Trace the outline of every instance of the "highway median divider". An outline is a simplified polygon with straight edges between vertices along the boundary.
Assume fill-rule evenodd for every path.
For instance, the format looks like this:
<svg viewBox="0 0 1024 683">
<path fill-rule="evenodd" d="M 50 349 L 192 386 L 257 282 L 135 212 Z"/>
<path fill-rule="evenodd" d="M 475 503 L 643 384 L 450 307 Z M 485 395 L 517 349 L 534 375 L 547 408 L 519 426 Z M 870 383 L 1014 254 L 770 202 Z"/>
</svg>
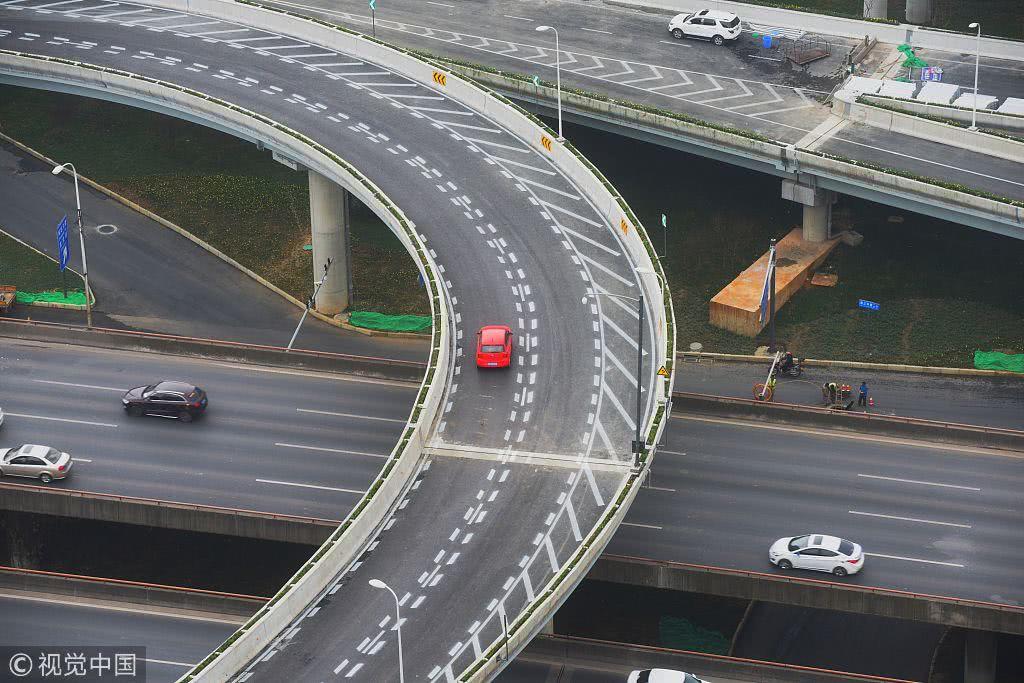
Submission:
<svg viewBox="0 0 1024 683">
<path fill-rule="evenodd" d="M 701 415 L 840 431 L 975 447 L 1024 452 L 1024 430 L 1016 430 L 922 419 L 825 408 L 676 391 L 673 395 L 673 409 L 684 415 Z"/>
</svg>

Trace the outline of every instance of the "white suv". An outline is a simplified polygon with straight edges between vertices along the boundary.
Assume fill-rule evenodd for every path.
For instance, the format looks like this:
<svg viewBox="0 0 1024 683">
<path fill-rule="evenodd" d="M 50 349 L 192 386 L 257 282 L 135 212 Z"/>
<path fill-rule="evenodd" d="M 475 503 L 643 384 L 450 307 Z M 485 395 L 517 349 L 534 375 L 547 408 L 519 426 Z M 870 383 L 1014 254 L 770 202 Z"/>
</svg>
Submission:
<svg viewBox="0 0 1024 683">
<path fill-rule="evenodd" d="M 727 12 L 704 9 L 692 14 L 679 14 L 672 19 L 669 24 L 669 31 L 675 38 L 680 39 L 687 37 L 699 38 L 712 41 L 717 47 L 723 45 L 725 41 L 737 39 L 741 32 L 740 21 L 737 15 Z"/>
</svg>

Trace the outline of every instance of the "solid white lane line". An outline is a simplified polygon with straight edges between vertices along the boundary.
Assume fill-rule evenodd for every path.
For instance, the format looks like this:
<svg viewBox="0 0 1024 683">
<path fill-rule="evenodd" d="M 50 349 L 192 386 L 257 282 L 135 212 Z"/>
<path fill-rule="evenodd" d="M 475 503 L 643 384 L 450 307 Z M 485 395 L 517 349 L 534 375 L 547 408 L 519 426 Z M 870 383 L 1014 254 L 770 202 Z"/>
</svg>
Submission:
<svg viewBox="0 0 1024 683">
<path fill-rule="evenodd" d="M 283 443 L 275 443 L 275 446 L 288 448 L 326 452 L 349 455 L 354 455 L 379 458 L 387 458 L 391 456 L 385 454 L 379 454 L 322 447 L 307 445 Z"/>
<path fill-rule="evenodd" d="M 146 662 L 166 665 L 175 666 L 186 668 L 190 668 L 195 665 L 192 663 L 188 663 L 176 662 L 167 660 L 163 660 L 148 658 L 143 658 Z"/>
<path fill-rule="evenodd" d="M 315 414 L 343 417 L 368 420 L 392 422 L 396 423 L 405 424 L 407 419 L 388 418 L 338 412 L 325 411 L 321 410 L 296 408 L 297 412 Z"/>
<path fill-rule="evenodd" d="M 560 225 L 562 231 L 593 246 L 602 250 L 614 256 L 621 256 L 620 252 L 619 252 L 604 245 L 597 241 L 590 238 L 567 227 Z M 528 182 L 524 179 L 520 178 L 521 181 Z M 633 316 L 638 318 L 638 315 Z"/>
<path fill-rule="evenodd" d="M 677 489 L 671 488 L 659 487 L 655 486 L 646 486 L 645 489 L 675 493 Z"/>
<path fill-rule="evenodd" d="M 35 415 L 6 412 L 7 416 L 31 419 L 45 420 L 69 423 L 116 428 L 118 424 L 105 423 L 88 421 Z"/>
<path fill-rule="evenodd" d="M 663 530 L 662 526 L 651 525 L 647 524 L 626 522 L 621 522 L 621 526 L 631 526 L 635 527 L 646 528 L 656 530 Z"/>
<path fill-rule="evenodd" d="M 256 482 L 297 487 L 333 491 L 363 495 L 366 491 L 360 490 L 349 489 L 317 485 L 283 481 L 262 479 L 255 479 Z"/>
<path fill-rule="evenodd" d="M 60 381 L 33 379 L 33 381 L 39 383 L 66 386 L 113 391 L 124 393 L 128 389 L 94 385 L 73 383 Z"/>
<path fill-rule="evenodd" d="M 869 556 L 906 561 L 945 566 L 949 566 L 959 568 L 964 568 L 963 564 L 930 560 L 923 559 L 889 555 L 874 553 L 863 553 Z"/>
<path fill-rule="evenodd" d="M 554 188 L 524 177 L 519 177 L 518 180 L 523 183 L 546 190 L 550 191 L 570 199 L 577 201 L 581 199 L 579 196 L 566 192 L 560 189 Z"/>
<path fill-rule="evenodd" d="M 335 375 L 311 371 L 303 371 L 279 369 L 264 367 L 251 366 L 222 362 L 214 362 L 210 365 L 225 368 L 255 372 L 290 375 L 314 379 L 321 379 L 335 381 L 373 384 L 414 388 L 419 388 L 419 383 L 401 380 L 374 379 L 352 376 Z"/>
<path fill-rule="evenodd" d="M 896 516 L 877 513 L 873 513 L 850 510 L 847 513 L 855 515 L 890 519 L 902 521 L 906 521 L 962 528 L 971 529 L 973 526 L 962 524 L 914 518 L 900 516 Z"/>
<path fill-rule="evenodd" d="M 612 32 L 603 30 L 594 29 L 583 27 L 579 27 L 580 30 L 597 33 L 600 33 L 610 35 L 614 35 Z"/>
<path fill-rule="evenodd" d="M 425 0 L 427 4 L 430 4 L 449 8 L 453 8 L 456 6 L 454 5 L 448 4 L 446 3 L 436 2 L 432 0 Z"/>
<path fill-rule="evenodd" d="M 495 160 L 503 164 L 509 164 L 520 167 L 529 169 L 550 176 L 558 175 L 555 172 L 545 169 L 537 167 L 524 163 L 497 156 L 492 154 L 491 157 Z"/>
<path fill-rule="evenodd" d="M 917 480 L 899 478 L 876 475 L 864 474 L 858 473 L 858 477 L 906 483 L 935 486 L 939 487 L 978 491 L 982 488 L 961 485 L 957 485 Z"/>
</svg>

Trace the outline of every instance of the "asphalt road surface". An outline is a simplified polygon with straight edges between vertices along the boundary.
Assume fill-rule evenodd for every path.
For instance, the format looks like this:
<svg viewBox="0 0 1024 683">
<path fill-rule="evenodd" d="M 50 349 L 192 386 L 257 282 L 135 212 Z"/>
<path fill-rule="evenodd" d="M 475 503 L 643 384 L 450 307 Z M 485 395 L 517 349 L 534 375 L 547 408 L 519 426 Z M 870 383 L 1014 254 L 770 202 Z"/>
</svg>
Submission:
<svg viewBox="0 0 1024 683">
<path fill-rule="evenodd" d="M 182 236 L 80 182 L 90 273 L 90 285 L 98 298 L 94 313 L 97 325 L 179 335 L 281 346 L 286 346 L 301 314 L 301 310 Z M 75 204 L 73 180 L 65 174 L 55 179 L 46 164 L 8 144 L 0 142 L 0 229 L 56 258 L 55 225 L 65 213 L 73 223 Z M 361 355 L 426 361 L 429 341 L 369 336 L 337 328 L 308 316 L 295 347 Z M 84 324 L 84 313 L 60 310 L 47 316 L 48 309 L 18 307 L 17 316 Z M 81 273 L 77 238 L 73 235 L 69 266 Z"/>
<path fill-rule="evenodd" d="M 641 493 L 606 551 L 615 554 L 782 574 L 767 561 L 768 546 L 780 537 L 811 533 L 833 534 L 861 543 L 867 556 L 863 570 L 842 582 L 1016 605 L 1024 603 L 1020 572 L 1024 556 L 1024 532 L 1018 522 L 1024 506 L 1019 492 L 1024 484 L 1024 463 L 1018 455 L 997 455 L 973 449 L 894 441 L 859 435 L 838 435 L 799 428 L 709 419 L 675 417 L 655 462 L 650 487 Z M 828 574 L 791 569 L 794 575 L 829 580 Z"/>
<path fill-rule="evenodd" d="M 65 653 L 76 646 L 103 646 L 106 653 L 117 648 L 145 647 L 146 683 L 172 683 L 238 628 L 242 620 L 229 617 L 200 616 L 195 614 L 172 615 L 141 605 L 126 603 L 77 601 L 69 596 L 15 593 L 2 593 L 0 597 L 0 646 L 23 647 L 25 651 Z M 21 680 L 13 677 L 6 678 L 8 661 L 0 662 L 0 680 Z M 116 680 L 133 680 L 127 676 Z"/>
<path fill-rule="evenodd" d="M 558 28 L 563 83 L 620 99 L 686 113 L 703 119 L 754 131 L 785 143 L 796 143 L 827 118 L 830 110 L 819 102 L 840 82 L 841 62 L 852 46 L 852 41 L 834 36 L 821 36 L 832 44 L 833 57 L 803 69 L 789 64 L 778 49 L 764 50 L 752 34 L 772 27 L 749 26 L 736 42 L 719 48 L 697 40 L 675 41 L 666 30 L 670 15 L 572 1 L 524 0 L 511 5 L 501 0 L 424 3 L 414 0 L 394 0 L 375 14 L 377 36 L 397 44 L 555 81 L 555 42 L 552 33 L 535 33 L 533 28 L 544 23 Z M 852 123 L 821 142 L 816 150 L 977 188 L 1012 199 L 1024 199 L 1023 165 Z M 371 20 L 365 3 L 360 0 L 282 0 L 272 3 L 366 32 Z M 1007 95 L 1024 93 L 1024 66 L 1004 60 L 983 60 L 981 94 Z M 964 82 L 964 56 L 930 51 L 925 56 L 950 71 L 953 82 Z M 802 32 L 786 29 L 782 34 L 797 38 Z M 879 44 L 877 51 L 893 47 Z"/>
<path fill-rule="evenodd" d="M 491 120 L 465 108 L 435 90 L 353 57 L 283 36 L 197 16 L 121 3 L 98 6 L 74 0 L 57 8 L 45 8 L 46 0 L 6 4 L 0 11 L 0 47 L 111 66 L 193 88 L 263 114 L 324 144 L 361 170 L 405 212 L 445 270 L 445 286 L 457 325 L 457 339 L 468 349 L 480 325 L 505 321 L 517 331 L 515 367 L 507 373 L 480 373 L 460 355 L 449 384 L 436 445 L 479 457 L 437 458 L 415 496 L 430 514 L 398 516 L 363 565 L 414 601 L 425 603 L 404 627 L 413 646 L 406 663 L 421 680 L 464 668 L 476 655 L 470 643 L 494 638 L 499 605 L 513 618 L 533 596 L 534 582 L 547 580 L 566 561 L 624 479 L 634 421 L 629 406 L 637 389 L 627 366 L 638 351 L 631 332 L 639 315 L 625 302 L 600 294 L 635 295 L 641 288 L 617 230 L 544 155 Z M 373 681 L 395 673 L 388 629 L 377 625 L 389 609 L 386 596 L 366 585 L 367 571 L 338 577 L 338 589 L 275 657 L 262 656 L 252 678 L 279 681 L 297 674 L 327 677 L 335 671 Z M 654 369 L 648 365 L 646 414 L 650 415 Z M 495 571 L 482 572 L 472 557 L 485 557 Z M 481 525 L 469 537 L 466 524 Z M 549 458 L 538 465 L 531 453 Z"/>
<path fill-rule="evenodd" d="M 54 487 L 338 520 L 343 519 L 378 473 L 402 431 L 417 390 L 416 386 L 331 374 L 267 368 L 144 353 L 106 350 L 5 339 L 0 354 L 0 398 L 6 417 L 0 432 L 0 445 L 7 447 L 37 442 L 70 452 L 76 461 L 70 477 L 49 485 Z M 125 390 L 167 379 L 189 381 L 206 389 L 211 401 L 205 414 L 190 424 L 153 416 L 131 418 L 124 412 L 119 399 Z M 4 477 L 5 482 L 28 483 L 32 480 Z"/>
<path fill-rule="evenodd" d="M 799 378 L 779 377 L 775 398 L 777 402 L 822 406 L 821 384 L 831 381 L 848 384 L 852 387 L 854 399 L 861 382 L 867 382 L 870 396 L 876 404 L 868 410 L 873 414 L 906 416 L 941 421 L 1014 429 L 1024 429 L 1024 377 L 973 377 L 840 368 L 808 367 Z M 677 365 L 676 390 L 681 391 L 752 399 L 753 384 L 765 381 L 770 364 L 769 360 L 760 363 L 708 361 L 694 362 L 689 359 Z"/>
</svg>

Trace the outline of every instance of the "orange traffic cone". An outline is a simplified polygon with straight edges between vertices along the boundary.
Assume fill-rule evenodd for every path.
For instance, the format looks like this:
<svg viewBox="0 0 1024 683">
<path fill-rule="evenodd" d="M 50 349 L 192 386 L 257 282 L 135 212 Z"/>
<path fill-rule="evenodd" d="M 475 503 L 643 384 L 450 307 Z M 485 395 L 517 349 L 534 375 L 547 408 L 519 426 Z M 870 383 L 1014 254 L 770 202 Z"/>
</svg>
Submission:
<svg viewBox="0 0 1024 683">
<path fill-rule="evenodd" d="M 869 397 L 868 401 L 868 405 L 869 407 L 873 407 L 874 406 L 874 402 L 873 397 Z"/>
</svg>

